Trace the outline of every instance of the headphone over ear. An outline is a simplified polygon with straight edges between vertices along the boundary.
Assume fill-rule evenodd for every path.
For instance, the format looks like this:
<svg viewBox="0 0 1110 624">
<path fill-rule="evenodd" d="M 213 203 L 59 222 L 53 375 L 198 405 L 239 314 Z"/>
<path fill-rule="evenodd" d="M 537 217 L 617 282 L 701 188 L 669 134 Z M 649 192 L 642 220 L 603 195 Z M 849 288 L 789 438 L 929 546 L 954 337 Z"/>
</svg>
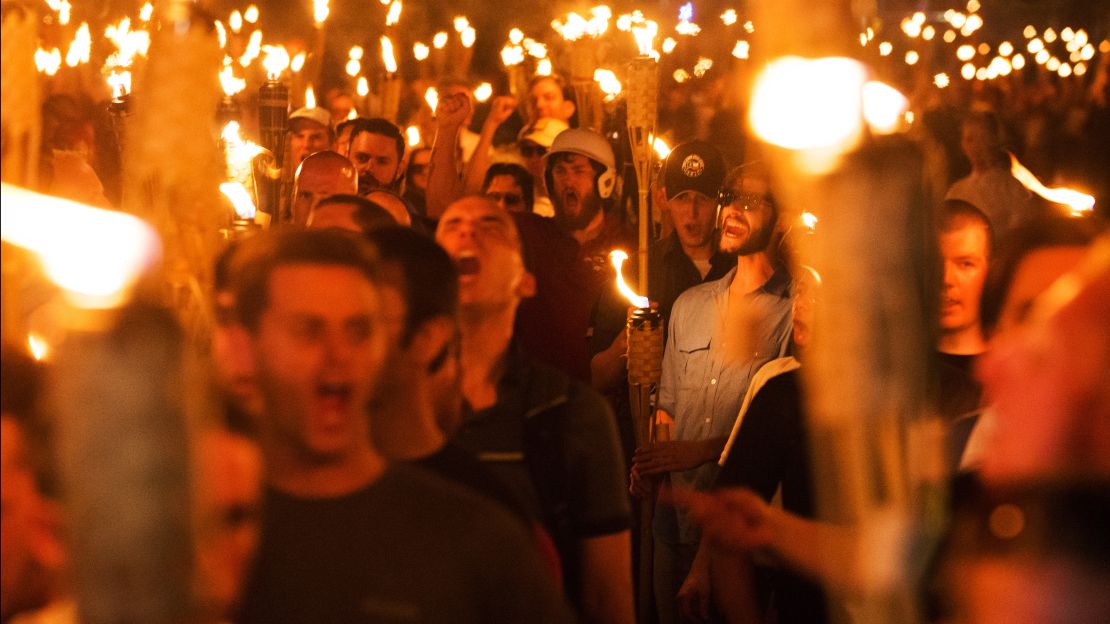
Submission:
<svg viewBox="0 0 1110 624">
<path fill-rule="evenodd" d="M 616 182 L 616 174 L 614 168 L 606 167 L 604 171 L 597 177 L 596 182 L 597 190 L 598 194 L 601 199 L 608 199 L 612 194 L 614 190 Z"/>
</svg>

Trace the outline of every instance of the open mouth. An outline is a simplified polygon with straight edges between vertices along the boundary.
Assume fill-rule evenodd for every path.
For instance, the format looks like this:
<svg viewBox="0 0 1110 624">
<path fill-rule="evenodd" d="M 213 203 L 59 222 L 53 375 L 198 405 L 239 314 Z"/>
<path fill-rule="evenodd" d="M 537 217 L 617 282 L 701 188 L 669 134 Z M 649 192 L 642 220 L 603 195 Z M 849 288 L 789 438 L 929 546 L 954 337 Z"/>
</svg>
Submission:
<svg viewBox="0 0 1110 624">
<path fill-rule="evenodd" d="M 564 193 L 563 200 L 564 207 L 570 214 L 576 214 L 579 207 L 579 198 L 576 192 L 572 191 L 568 191 Z"/>
<path fill-rule="evenodd" d="M 467 276 L 477 274 L 480 269 L 480 262 L 477 256 L 469 255 L 465 255 L 457 258 L 456 263 L 460 276 Z"/>
<path fill-rule="evenodd" d="M 735 220 L 726 221 L 722 230 L 723 234 L 733 237 L 738 237 L 742 236 L 746 228 L 746 226 L 740 222 Z"/>
<path fill-rule="evenodd" d="M 329 408 L 336 409 L 340 409 L 348 405 L 352 395 L 352 387 L 350 383 L 336 382 L 320 382 L 317 386 L 316 393 L 318 398 L 322 404 Z"/>
</svg>

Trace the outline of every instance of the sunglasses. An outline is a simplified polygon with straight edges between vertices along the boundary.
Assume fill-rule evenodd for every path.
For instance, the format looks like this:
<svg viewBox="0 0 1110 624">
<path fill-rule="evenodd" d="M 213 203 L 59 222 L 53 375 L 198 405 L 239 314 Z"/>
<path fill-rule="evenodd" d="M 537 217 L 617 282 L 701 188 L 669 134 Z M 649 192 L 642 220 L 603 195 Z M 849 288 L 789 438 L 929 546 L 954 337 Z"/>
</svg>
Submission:
<svg viewBox="0 0 1110 624">
<path fill-rule="evenodd" d="M 757 209 L 764 203 L 774 208 L 774 203 L 771 197 L 756 193 L 750 193 L 742 192 L 727 188 L 722 188 L 718 193 L 717 199 L 718 207 L 724 207 L 734 205 L 740 210 L 745 212 Z"/>
<path fill-rule="evenodd" d="M 548 152 L 548 148 L 538 145 L 529 145 L 525 144 L 520 146 L 520 151 L 523 156 L 527 158 L 542 157 Z"/>
<path fill-rule="evenodd" d="M 523 198 L 521 195 L 513 193 L 489 192 L 485 195 L 495 201 L 502 202 L 507 206 L 518 206 L 523 204 Z"/>
</svg>

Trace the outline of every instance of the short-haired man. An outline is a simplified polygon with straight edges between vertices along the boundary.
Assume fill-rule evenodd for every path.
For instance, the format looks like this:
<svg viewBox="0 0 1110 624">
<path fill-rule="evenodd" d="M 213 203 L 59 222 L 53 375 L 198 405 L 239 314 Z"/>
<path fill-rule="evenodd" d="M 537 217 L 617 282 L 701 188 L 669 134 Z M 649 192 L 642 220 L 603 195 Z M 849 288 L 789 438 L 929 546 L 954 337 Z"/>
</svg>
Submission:
<svg viewBox="0 0 1110 624">
<path fill-rule="evenodd" d="M 629 510 L 623 489 L 622 461 L 612 416 L 601 397 L 586 385 L 532 362 L 512 345 L 514 313 L 521 299 L 534 292 L 535 282 L 524 266 L 520 239 L 512 218 L 488 198 L 468 197 L 449 205 L 438 225 L 436 239 L 455 261 L 460 273 L 463 392 L 471 411 L 453 440 L 473 452 L 529 502 L 554 538 L 562 561 L 566 589 L 585 621 L 631 622 L 632 616 Z"/>
<path fill-rule="evenodd" d="M 603 288 L 613 280 L 607 253 L 616 248 L 635 252 L 635 236 L 623 225 L 619 211 L 612 209 L 616 172 L 615 156 L 604 136 L 585 129 L 570 129 L 559 134 L 545 157 L 545 179 L 555 214 L 554 220 L 526 214 L 518 215 L 518 224 L 533 265 L 538 287 L 537 296 L 522 303 L 517 322 L 517 335 L 527 353 L 581 380 L 590 380 L 590 351 L 587 337 L 591 324 L 592 312 Z"/>
<path fill-rule="evenodd" d="M 351 194 L 338 194 L 321 199 L 312 210 L 307 223 L 307 227 L 318 229 L 332 227 L 360 233 L 364 233 L 396 224 L 394 217 L 383 207 L 367 198 Z"/>
<path fill-rule="evenodd" d="M 982 388 L 974 377 L 974 362 L 987 348 L 980 316 L 980 299 L 990 260 L 992 244 L 992 228 L 986 215 L 971 204 L 958 200 L 946 200 L 942 205 L 938 221 L 938 243 L 942 264 L 942 286 L 939 315 L 939 337 L 937 345 L 937 364 L 935 386 L 931 391 L 936 411 L 949 423 L 949 453 L 952 464 L 958 466 L 959 454 L 981 405 Z"/>
<path fill-rule="evenodd" d="M 482 194 L 497 202 L 504 210 L 511 212 L 532 212 L 534 199 L 534 180 L 529 171 L 519 164 L 507 163 L 493 163 L 486 172 L 482 187 Z"/>
<path fill-rule="evenodd" d="M 394 124 L 382 118 L 356 119 L 352 124 L 349 146 L 347 156 L 355 165 L 358 175 L 358 191 L 360 195 L 365 195 L 371 190 L 380 188 L 395 191 L 399 189 L 403 176 L 402 162 L 405 148 L 405 141 L 400 129 Z"/>
<path fill-rule="evenodd" d="M 366 406 L 383 364 L 386 337 L 381 325 L 375 260 L 367 243 L 350 233 L 329 229 L 280 232 L 252 239 L 236 259 L 237 307 L 257 369 L 257 379 L 266 406 L 259 430 L 268 484 L 260 550 L 239 622 L 362 622 L 403 619 L 433 622 L 565 621 L 568 614 L 521 528 L 496 507 L 413 467 L 389 464 L 372 445 Z"/>
<path fill-rule="evenodd" d="M 310 155 L 319 151 L 328 149 L 333 140 L 331 126 L 331 117 L 326 108 L 301 108 L 290 115 L 288 122 L 288 130 L 290 138 L 290 161 L 294 167 L 300 164 Z"/>
<path fill-rule="evenodd" d="M 549 75 L 547 76 L 536 76 L 529 84 L 528 97 L 529 109 L 532 123 L 542 119 L 556 119 L 568 123 L 577 111 L 573 96 L 569 92 L 561 78 Z"/>
<path fill-rule="evenodd" d="M 643 478 L 668 474 L 673 486 L 706 490 L 716 476 L 718 460 L 754 373 L 768 361 L 787 355 L 790 347 L 791 317 L 791 277 L 774 252 L 785 219 L 771 194 L 769 171 L 750 166 L 733 169 L 726 177 L 720 200 L 719 251 L 737 257 L 737 267 L 719 280 L 693 287 L 678 297 L 672 310 L 657 401 L 658 420 L 664 424 L 673 420 L 672 440 L 637 449 L 632 468 L 633 492 L 647 496 Z M 676 596 L 696 553 L 700 533 L 682 510 L 660 505 L 656 511 L 653 530 L 655 544 L 654 587 L 661 622 L 678 621 Z"/>
<path fill-rule="evenodd" d="M 321 151 L 310 155 L 298 167 L 294 178 L 292 199 L 288 221 L 297 226 L 305 226 L 314 207 L 324 198 L 340 194 L 353 194 L 357 189 L 357 178 L 355 168 L 349 160 L 336 152 L 328 151 Z"/>
<path fill-rule="evenodd" d="M 1010 231 L 1032 216 L 1031 194 L 1011 175 L 1008 155 L 1004 148 L 1002 123 L 995 114 L 988 112 L 977 112 L 969 115 L 961 125 L 961 149 L 971 164 L 971 173 L 953 184 L 948 191 L 946 198 L 966 201 L 979 209 L 989 217 L 992 228 L 999 240 L 1004 239 Z"/>
</svg>

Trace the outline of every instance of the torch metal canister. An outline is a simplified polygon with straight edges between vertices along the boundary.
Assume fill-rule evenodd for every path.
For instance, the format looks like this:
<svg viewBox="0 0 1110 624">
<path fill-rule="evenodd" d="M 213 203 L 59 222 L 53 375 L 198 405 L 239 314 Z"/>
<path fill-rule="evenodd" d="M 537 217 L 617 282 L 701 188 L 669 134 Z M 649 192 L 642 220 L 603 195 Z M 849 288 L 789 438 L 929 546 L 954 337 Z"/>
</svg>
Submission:
<svg viewBox="0 0 1110 624">
<path fill-rule="evenodd" d="M 127 122 L 131 115 L 131 109 L 130 94 L 124 93 L 111 99 L 108 105 L 107 109 L 110 115 L 112 125 L 113 133 L 116 139 L 121 161 L 126 151 L 127 129 Z"/>
<path fill-rule="evenodd" d="M 258 107 L 259 137 L 262 146 L 273 153 L 276 167 L 283 168 L 285 152 L 285 145 L 289 111 L 289 88 L 278 80 L 266 80 L 259 89 Z M 277 217 L 280 221 L 281 179 L 273 179 L 267 175 L 262 185 L 265 193 L 265 201 L 260 202 L 260 208 L 272 218 Z"/>
<path fill-rule="evenodd" d="M 645 447 L 654 441 L 654 412 L 651 405 L 651 395 L 661 378 L 664 344 L 663 335 L 664 319 L 656 307 L 636 309 L 629 313 L 627 324 L 627 362 L 630 404 L 637 447 Z M 639 545 L 637 605 L 638 621 L 650 621 L 650 615 L 653 611 L 653 549 L 652 528 L 654 512 L 654 500 L 642 498 L 639 504 Z"/>
</svg>

